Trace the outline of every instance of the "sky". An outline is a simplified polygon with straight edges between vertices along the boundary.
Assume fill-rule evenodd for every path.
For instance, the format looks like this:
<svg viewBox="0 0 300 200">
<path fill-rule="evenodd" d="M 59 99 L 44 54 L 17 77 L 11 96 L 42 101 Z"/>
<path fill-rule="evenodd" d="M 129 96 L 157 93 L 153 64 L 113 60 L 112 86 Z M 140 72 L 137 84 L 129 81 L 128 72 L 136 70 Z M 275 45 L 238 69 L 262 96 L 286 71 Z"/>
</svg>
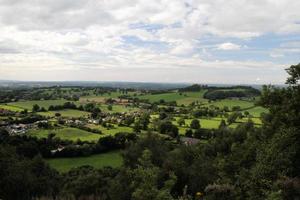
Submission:
<svg viewBox="0 0 300 200">
<path fill-rule="evenodd" d="M 46 81 L 117 81 L 162 82 L 208 83 L 243 84 L 283 84 L 287 76 L 285 69 L 291 65 L 300 63 L 300 0 L 295 0 L 0 0 L 0 80 Z"/>
</svg>

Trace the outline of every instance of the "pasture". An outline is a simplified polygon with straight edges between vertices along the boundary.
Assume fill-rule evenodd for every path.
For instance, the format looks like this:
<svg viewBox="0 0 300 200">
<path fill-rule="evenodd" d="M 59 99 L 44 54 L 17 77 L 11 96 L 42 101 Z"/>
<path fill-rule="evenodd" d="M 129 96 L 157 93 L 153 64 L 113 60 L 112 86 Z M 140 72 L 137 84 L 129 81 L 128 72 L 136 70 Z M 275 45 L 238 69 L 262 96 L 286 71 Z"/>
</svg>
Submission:
<svg viewBox="0 0 300 200">
<path fill-rule="evenodd" d="M 84 96 L 80 98 L 80 102 L 86 103 L 87 102 L 91 102 L 104 103 L 106 99 L 112 98 L 113 99 L 118 99 L 120 96 L 125 95 L 121 92 L 116 91 L 116 92 L 105 93 L 100 95 L 96 95 Z M 135 95 L 136 94 L 137 96 L 137 92 L 128 92 L 126 95 L 131 96 Z"/>
<path fill-rule="evenodd" d="M 50 166 L 54 168 L 60 172 L 66 172 L 73 168 L 77 168 L 78 167 L 88 165 L 98 169 L 108 166 L 111 167 L 119 167 L 122 165 L 123 161 L 121 155 L 119 151 L 112 151 L 114 152 L 109 152 L 101 154 L 94 155 L 86 157 L 66 158 L 60 158 L 46 159 L 46 161 Z"/>
<path fill-rule="evenodd" d="M 4 104 L 0 104 L 0 109 L 8 110 L 11 111 L 16 112 L 20 112 L 24 110 L 23 108 L 17 106 Z"/>
<path fill-rule="evenodd" d="M 83 141 L 96 141 L 101 137 L 103 137 L 103 135 L 89 132 L 84 130 L 78 129 L 77 128 L 65 127 L 66 128 L 47 129 L 29 130 L 28 135 L 33 136 L 40 138 L 47 138 L 50 133 L 56 134 L 55 135 L 55 137 L 60 138 L 64 140 L 69 140 L 76 141 L 79 139 Z"/>
<path fill-rule="evenodd" d="M 158 101 L 163 100 L 166 102 L 176 101 L 178 105 L 185 104 L 183 105 L 187 105 L 195 101 L 205 101 L 207 100 L 203 99 L 203 95 L 205 92 L 205 90 L 203 90 L 199 92 L 173 92 L 158 94 L 150 94 L 137 96 L 137 98 L 143 99 L 147 99 L 151 102 L 160 102 Z"/>
<path fill-rule="evenodd" d="M 99 105 L 99 107 L 102 111 L 112 113 L 120 112 L 118 113 L 127 112 L 134 112 L 139 110 L 138 108 L 129 106 L 121 105 L 112 105 L 112 110 L 110 110 L 108 109 L 108 105 L 104 104 L 100 104 L 102 105 Z"/>
<path fill-rule="evenodd" d="M 200 122 L 201 128 L 210 129 L 216 129 L 218 128 L 220 124 L 222 119 L 220 118 L 221 119 L 213 118 L 198 118 L 198 119 Z M 176 121 L 173 121 L 173 124 L 177 126 L 178 126 L 179 130 L 180 132 L 180 130 L 184 130 L 185 132 L 185 129 L 189 128 L 191 123 L 192 119 L 185 119 L 185 125 L 181 127 L 178 125 L 177 120 L 179 118 L 175 117 Z"/>
<path fill-rule="evenodd" d="M 71 118 L 73 118 L 86 117 L 90 115 L 90 113 L 88 112 L 78 110 L 70 109 L 65 109 L 63 110 L 55 111 L 39 112 L 38 114 L 42 115 L 43 116 L 50 117 L 54 117 L 56 113 L 60 113 L 62 117 Z"/>
<path fill-rule="evenodd" d="M 134 130 L 131 127 L 121 126 L 114 125 L 114 127 L 110 128 L 103 127 L 102 125 L 88 124 L 89 125 L 85 125 L 90 128 L 99 130 L 101 131 L 103 135 L 114 135 L 119 132 L 131 132 Z"/>
<path fill-rule="evenodd" d="M 255 107 L 247 110 L 250 114 L 251 115 L 254 117 L 255 117 L 259 118 L 262 112 L 263 113 L 267 113 L 270 112 L 266 109 L 262 107 L 258 106 Z"/>
<path fill-rule="evenodd" d="M 22 109 L 26 109 L 30 111 L 31 111 L 34 104 L 36 104 L 40 106 L 40 107 L 44 107 L 46 110 L 51 105 L 63 105 L 68 100 L 60 99 L 58 100 L 45 100 L 29 101 L 21 101 L 9 103 L 6 105 L 14 106 Z"/>
<path fill-rule="evenodd" d="M 238 106 L 242 109 L 246 109 L 249 108 L 254 107 L 254 102 L 250 101 L 241 100 L 235 99 L 223 99 L 225 100 L 220 100 L 211 102 L 206 105 L 207 106 L 213 105 L 218 107 L 220 108 L 224 108 L 222 107 L 226 106 L 230 109 L 232 109 L 232 107 Z"/>
</svg>

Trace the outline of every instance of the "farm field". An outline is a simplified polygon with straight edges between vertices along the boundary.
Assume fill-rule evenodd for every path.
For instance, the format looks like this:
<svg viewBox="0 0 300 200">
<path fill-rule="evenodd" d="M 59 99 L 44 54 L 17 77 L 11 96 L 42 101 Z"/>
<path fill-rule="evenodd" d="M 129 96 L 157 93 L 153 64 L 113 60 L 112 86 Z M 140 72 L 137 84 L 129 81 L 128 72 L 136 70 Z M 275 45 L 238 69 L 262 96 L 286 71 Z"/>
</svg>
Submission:
<svg viewBox="0 0 300 200">
<path fill-rule="evenodd" d="M 222 107 L 226 106 L 230 109 L 232 109 L 232 107 L 236 106 L 240 106 L 241 109 L 245 109 L 249 108 L 254 107 L 254 102 L 242 100 L 237 100 L 227 99 L 223 99 L 225 100 L 220 100 L 212 102 L 207 104 L 207 106 L 212 105 L 216 106 L 220 108 L 224 108 Z"/>
<path fill-rule="evenodd" d="M 115 99 L 119 97 L 120 96 L 125 95 L 121 92 L 112 92 L 110 93 L 105 93 L 101 95 L 96 95 L 84 96 L 80 98 L 80 102 L 84 103 L 85 102 L 96 102 L 101 103 L 105 102 L 105 99 L 111 98 Z M 135 94 L 137 94 L 137 92 L 128 92 L 126 95 L 133 96 Z"/>
<path fill-rule="evenodd" d="M 104 103 L 106 98 L 107 97 L 101 96 L 86 96 L 82 97 L 78 100 L 82 103 L 93 102 L 100 103 Z"/>
<path fill-rule="evenodd" d="M 259 118 L 262 112 L 263 113 L 267 113 L 270 112 L 266 109 L 262 107 L 258 106 L 247 110 L 250 114 L 251 115 L 254 117 Z"/>
<path fill-rule="evenodd" d="M 16 106 L 12 105 L 0 104 L 0 109 L 8 110 L 11 111 L 16 112 L 20 112 L 24 110 L 23 108 Z"/>
<path fill-rule="evenodd" d="M 114 125 L 114 127 L 113 128 L 109 128 L 109 129 L 104 127 L 100 125 L 90 124 L 88 124 L 87 127 L 94 129 L 100 130 L 103 134 L 104 135 L 114 135 L 119 132 L 131 132 L 134 130 L 130 127 L 120 126 Z"/>
<path fill-rule="evenodd" d="M 54 168 L 60 172 L 66 172 L 73 168 L 88 165 L 98 169 L 101 168 L 108 166 L 113 167 L 120 167 L 122 164 L 122 159 L 121 155 L 119 151 L 112 151 L 114 152 L 109 152 L 101 154 L 94 155 L 86 157 L 66 158 L 62 158 L 46 159 L 46 161 L 50 166 Z"/>
<path fill-rule="evenodd" d="M 151 102 L 158 102 L 162 99 L 167 102 L 175 101 L 180 105 L 182 104 L 187 105 L 193 102 L 194 101 L 207 101 L 203 99 L 203 95 L 205 92 L 205 90 L 204 90 L 200 92 L 183 92 L 181 93 L 177 92 L 173 92 L 158 94 L 152 94 L 137 96 L 137 98 L 142 99 L 147 99 Z"/>
<path fill-rule="evenodd" d="M 104 104 L 100 104 L 102 105 L 99 105 L 99 107 L 102 111 L 111 113 L 118 112 L 134 112 L 139 110 L 138 108 L 122 105 L 112 105 L 112 110 L 108 110 L 108 105 Z"/>
<path fill-rule="evenodd" d="M 202 118 L 198 118 L 198 119 L 200 122 L 201 128 L 210 129 L 217 129 L 219 127 L 221 120 L 222 119 L 216 119 L 212 118 L 208 119 Z M 176 121 L 173 121 L 173 124 L 177 126 L 178 126 L 178 128 L 180 128 L 184 129 L 189 128 L 190 124 L 193 119 L 185 119 L 185 126 L 179 127 L 177 122 L 177 118 L 178 119 L 176 116 Z"/>
<path fill-rule="evenodd" d="M 34 104 L 36 104 L 40 106 L 40 107 L 44 107 L 46 110 L 51 105 L 63 105 L 68 100 L 60 99 L 58 100 L 46 100 L 30 101 L 22 101 L 9 103 L 6 105 L 9 105 L 17 107 L 22 109 L 26 109 L 30 111 L 31 111 Z"/>
<path fill-rule="evenodd" d="M 218 129 L 219 126 L 223 118 L 226 122 L 226 118 L 214 117 L 216 118 L 197 118 L 200 122 L 201 128 L 208 129 Z M 175 117 L 176 120 L 171 122 L 179 128 L 179 132 L 180 134 L 184 134 L 187 128 L 188 130 L 193 119 L 185 119 L 185 125 L 183 126 L 179 126 L 177 122 L 178 118 L 179 117 Z M 240 119 L 239 119 L 234 123 L 228 126 L 231 128 L 236 128 L 237 125 L 248 121 L 248 118 L 244 117 L 246 118 Z M 260 126 L 262 123 L 260 118 L 252 117 L 251 119 L 256 126 Z"/>
<path fill-rule="evenodd" d="M 50 117 L 54 117 L 55 115 L 55 113 L 60 113 L 62 117 L 72 118 L 85 117 L 89 116 L 90 114 L 90 113 L 83 111 L 71 109 L 64 109 L 66 110 L 53 111 L 41 112 L 37 113 L 43 116 Z"/>
<path fill-rule="evenodd" d="M 55 135 L 55 137 L 60 138 L 65 140 L 69 140 L 76 141 L 79 139 L 83 141 L 97 141 L 103 135 L 99 134 L 93 133 L 83 130 L 75 128 L 67 127 L 68 128 L 49 129 L 30 130 L 28 133 L 29 135 L 38 137 L 39 138 L 47 138 L 50 133 L 54 133 Z"/>
</svg>

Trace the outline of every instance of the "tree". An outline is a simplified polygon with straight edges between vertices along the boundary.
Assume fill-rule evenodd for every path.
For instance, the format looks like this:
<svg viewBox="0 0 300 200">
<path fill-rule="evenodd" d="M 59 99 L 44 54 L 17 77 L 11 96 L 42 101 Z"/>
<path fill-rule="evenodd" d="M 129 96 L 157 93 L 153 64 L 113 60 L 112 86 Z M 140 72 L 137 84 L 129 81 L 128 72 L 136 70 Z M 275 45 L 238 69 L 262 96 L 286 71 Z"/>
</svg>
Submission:
<svg viewBox="0 0 300 200">
<path fill-rule="evenodd" d="M 100 108 L 96 107 L 92 109 L 91 117 L 94 119 L 98 117 L 100 117 L 98 116 L 102 113 L 101 112 Z"/>
<path fill-rule="evenodd" d="M 244 112 L 245 117 L 247 117 L 251 114 L 247 111 Z"/>
<path fill-rule="evenodd" d="M 36 104 L 34 104 L 32 108 L 32 112 L 38 112 L 40 110 L 40 106 Z"/>
<path fill-rule="evenodd" d="M 18 155 L 12 147 L 8 146 L 4 146 L 0 145 L 0 172 L 1 176 L 0 183 L 0 197 L 4 199 L 27 200 L 31 199 L 34 197 L 51 196 L 57 194 L 60 186 L 59 178 L 60 180 L 59 174 L 44 163 L 43 159 L 39 156 L 32 159 L 25 158 Z"/>
<path fill-rule="evenodd" d="M 201 139 L 205 137 L 205 132 L 201 129 L 196 129 L 193 134 L 194 138 Z"/>
<path fill-rule="evenodd" d="M 300 79 L 300 62 L 299 64 L 290 66 L 290 68 L 286 69 L 287 73 L 291 76 L 287 79 L 286 83 L 289 84 L 293 85 L 297 84 Z"/>
<path fill-rule="evenodd" d="M 227 119 L 228 124 L 230 124 L 235 123 L 239 116 L 240 116 L 240 112 L 234 112 L 230 114 Z"/>
<path fill-rule="evenodd" d="M 112 111 L 113 108 L 111 104 L 107 106 L 107 109 L 110 111 Z"/>
<path fill-rule="evenodd" d="M 256 162 L 250 173 L 252 174 L 251 180 L 249 186 L 250 190 L 248 191 L 249 195 L 266 199 L 266 193 L 273 191 L 272 192 L 272 196 L 277 196 L 281 194 L 277 192 L 288 193 L 289 188 L 283 187 L 276 187 L 275 183 L 279 181 L 284 177 L 288 179 L 292 179 L 300 176 L 300 112 L 300 86 L 298 82 L 300 75 L 300 64 L 296 65 L 292 65 L 287 71 L 290 76 L 287 80 L 287 84 L 291 84 L 286 88 L 277 88 L 270 86 L 264 86 L 260 100 L 260 105 L 268 108 L 270 112 L 263 117 L 263 129 L 260 137 L 264 139 L 260 146 L 256 146 L 257 150 Z M 295 193 L 287 198 L 282 197 L 279 199 L 296 199 L 300 195 Z M 273 188 L 277 188 L 277 190 L 272 191 Z"/>
<path fill-rule="evenodd" d="M 222 119 L 219 126 L 219 129 L 225 128 L 227 126 L 225 120 Z"/>
<path fill-rule="evenodd" d="M 169 179 L 163 183 L 164 187 L 160 189 L 158 189 L 159 172 L 159 168 L 152 164 L 151 159 L 152 155 L 150 150 L 145 149 L 142 156 L 139 160 L 139 164 L 140 163 L 136 169 L 132 170 L 133 180 L 133 182 L 132 180 L 134 190 L 132 194 L 132 199 L 135 200 L 173 200 L 173 199 L 170 193 L 172 188 L 175 183 L 177 177 L 173 174 L 171 174 Z"/>
<path fill-rule="evenodd" d="M 150 115 L 148 113 L 144 113 L 140 116 L 139 120 L 141 125 L 141 127 L 143 130 L 147 130 L 148 126 L 148 125 L 150 122 Z"/>
<path fill-rule="evenodd" d="M 193 131 L 190 129 L 186 129 L 185 136 L 188 137 L 192 137 L 193 135 Z"/>
<path fill-rule="evenodd" d="M 179 118 L 177 122 L 179 126 L 181 126 L 185 125 L 185 119 L 183 118 Z"/>
<path fill-rule="evenodd" d="M 178 130 L 177 126 L 173 125 L 172 122 L 168 121 L 161 121 L 158 128 L 160 133 L 162 134 L 166 134 L 172 137 L 177 137 L 178 135 Z"/>
<path fill-rule="evenodd" d="M 191 122 L 190 127 L 193 129 L 198 129 L 202 126 L 200 126 L 200 121 L 197 119 L 193 119 Z"/>
<path fill-rule="evenodd" d="M 140 121 L 138 120 L 134 122 L 134 126 L 133 129 L 135 133 L 140 133 L 142 129 L 142 126 Z"/>
<path fill-rule="evenodd" d="M 134 124 L 135 118 L 134 116 L 133 116 L 126 116 L 123 122 L 125 125 L 129 127 L 133 122 Z"/>
<path fill-rule="evenodd" d="M 160 112 L 159 115 L 159 119 L 162 120 L 166 119 L 168 116 L 165 112 Z"/>
</svg>

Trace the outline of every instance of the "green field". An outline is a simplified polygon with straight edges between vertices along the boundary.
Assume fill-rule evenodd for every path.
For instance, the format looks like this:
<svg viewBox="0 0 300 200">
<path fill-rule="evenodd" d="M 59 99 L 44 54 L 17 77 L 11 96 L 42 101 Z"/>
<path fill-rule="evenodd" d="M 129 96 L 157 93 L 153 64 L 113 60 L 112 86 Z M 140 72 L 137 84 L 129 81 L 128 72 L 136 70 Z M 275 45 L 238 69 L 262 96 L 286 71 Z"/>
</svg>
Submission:
<svg viewBox="0 0 300 200">
<path fill-rule="evenodd" d="M 104 127 L 100 125 L 90 124 L 88 124 L 87 127 L 94 129 L 101 130 L 101 132 L 105 135 L 114 135 L 119 132 L 131 132 L 134 130 L 130 127 L 120 126 L 114 125 L 114 127 L 113 128 L 109 128 L 109 129 Z"/>
<path fill-rule="evenodd" d="M 195 101 L 207 101 L 203 99 L 203 95 L 205 92 L 205 90 L 204 90 L 200 92 L 183 92 L 181 93 L 177 92 L 173 92 L 158 94 L 150 94 L 138 96 L 136 97 L 142 99 L 147 99 L 151 102 L 157 102 L 161 100 L 162 99 L 167 102 L 176 101 L 179 105 L 183 104 L 187 105 Z"/>
<path fill-rule="evenodd" d="M 112 113 L 121 112 L 119 113 L 124 112 L 134 112 L 139 110 L 138 108 L 122 105 L 112 105 L 112 110 L 108 110 L 108 105 L 102 104 L 98 107 L 102 110 L 102 111 Z"/>
<path fill-rule="evenodd" d="M 217 129 L 219 127 L 221 120 L 222 119 L 217 119 L 213 118 L 207 119 L 202 118 L 197 120 L 201 121 L 200 122 L 201 128 L 210 129 Z M 189 127 L 191 123 L 192 119 L 186 119 L 185 122 L 185 126 L 183 127 L 178 127 L 181 128 L 189 128 Z M 178 118 L 176 116 L 176 121 L 173 121 L 173 124 L 178 126 L 177 121 Z"/>
<path fill-rule="evenodd" d="M 53 133 L 57 136 L 54 136 L 65 140 L 69 140 L 76 141 L 79 139 L 83 141 L 96 141 L 101 137 L 103 137 L 103 135 L 99 134 L 97 134 L 86 131 L 80 129 L 67 127 L 67 128 L 47 129 L 30 130 L 28 133 L 29 135 L 38 137 L 39 138 L 46 138 L 51 133 Z"/>
<path fill-rule="evenodd" d="M 20 112 L 24 110 L 24 109 L 17 106 L 12 105 L 0 104 L 0 109 L 3 109 L 15 112 Z"/>
<path fill-rule="evenodd" d="M 114 167 L 118 167 L 122 165 L 122 159 L 121 155 L 119 151 L 113 151 L 115 152 L 111 152 L 100 154 L 94 155 L 86 157 L 66 158 L 61 158 L 47 159 L 46 161 L 50 166 L 54 168 L 60 172 L 66 172 L 73 168 L 79 167 L 81 166 L 88 165 L 98 169 L 107 166 Z"/>
<path fill-rule="evenodd" d="M 251 115 L 254 117 L 260 117 L 261 113 L 268 113 L 268 110 L 262 107 L 258 106 L 247 110 L 250 114 Z"/>
<path fill-rule="evenodd" d="M 62 117 L 73 118 L 86 117 L 90 115 L 90 113 L 83 111 L 71 109 L 64 109 L 66 110 L 54 111 L 40 112 L 37 114 L 43 115 L 41 116 L 54 117 L 55 115 L 55 113 L 60 113 Z"/>
<path fill-rule="evenodd" d="M 107 98 L 103 96 L 83 96 L 85 97 L 81 97 L 79 101 L 82 103 L 93 102 L 100 103 L 104 103 Z"/>
<path fill-rule="evenodd" d="M 223 100 L 215 101 L 208 104 L 207 105 L 207 106 L 212 105 L 216 106 L 220 108 L 224 108 L 222 107 L 226 106 L 230 109 L 235 106 L 240 106 L 242 110 L 243 109 L 250 108 L 254 106 L 254 102 L 242 100 L 237 100 L 225 99 Z"/>
<path fill-rule="evenodd" d="M 105 99 L 111 98 L 116 99 L 120 96 L 125 95 L 120 92 L 113 92 L 109 93 L 105 93 L 101 95 L 97 95 L 96 97 L 96 95 L 84 96 L 80 98 L 80 102 L 97 102 L 101 103 L 105 102 Z M 135 92 L 128 92 L 127 95 L 132 96 L 135 94 L 138 94 Z"/>
<path fill-rule="evenodd" d="M 36 104 L 40 106 L 40 107 L 44 107 L 46 110 L 51 105 L 63 105 L 68 100 L 59 99 L 61 100 L 46 100 L 30 101 L 22 101 L 9 103 L 6 105 L 9 105 L 17 107 L 22 109 L 26 109 L 30 111 L 31 111 L 34 104 Z"/>
</svg>

